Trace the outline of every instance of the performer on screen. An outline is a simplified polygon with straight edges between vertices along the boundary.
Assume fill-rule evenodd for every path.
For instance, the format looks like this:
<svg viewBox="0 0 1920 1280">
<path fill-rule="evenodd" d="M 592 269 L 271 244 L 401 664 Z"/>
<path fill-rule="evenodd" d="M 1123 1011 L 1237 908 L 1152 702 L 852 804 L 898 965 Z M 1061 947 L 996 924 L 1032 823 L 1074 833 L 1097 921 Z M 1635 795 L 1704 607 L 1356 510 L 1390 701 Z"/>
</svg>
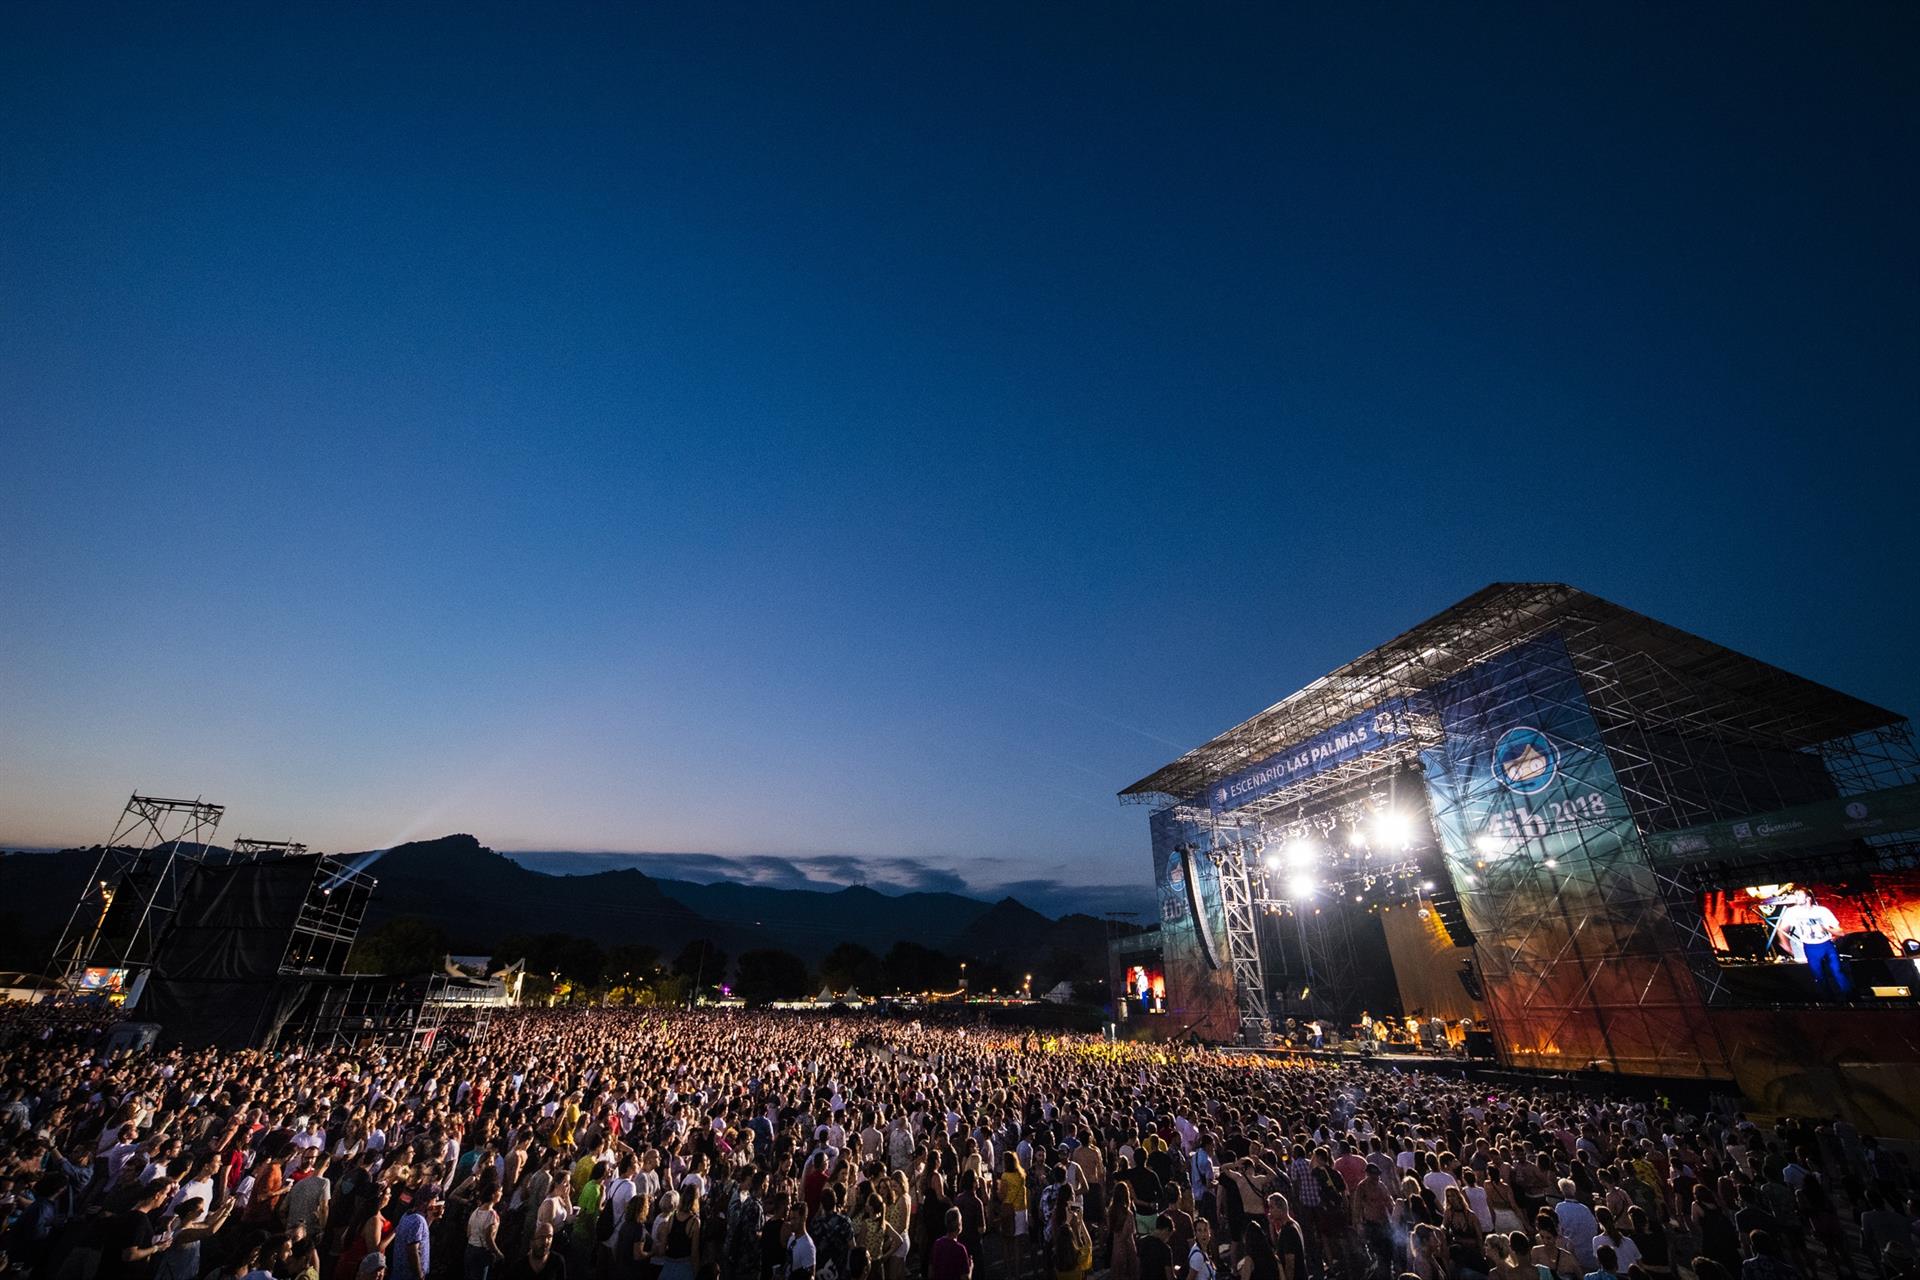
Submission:
<svg viewBox="0 0 1920 1280">
<path fill-rule="evenodd" d="M 1805 962 L 1810 966 L 1817 990 L 1830 989 L 1843 997 L 1849 990 L 1848 980 L 1840 961 L 1836 941 L 1841 932 L 1836 917 L 1828 908 L 1817 903 L 1810 892 L 1801 890 L 1787 896 L 1787 903 L 1775 920 L 1774 942 L 1778 945 L 1785 945 L 1797 961 Z"/>
</svg>

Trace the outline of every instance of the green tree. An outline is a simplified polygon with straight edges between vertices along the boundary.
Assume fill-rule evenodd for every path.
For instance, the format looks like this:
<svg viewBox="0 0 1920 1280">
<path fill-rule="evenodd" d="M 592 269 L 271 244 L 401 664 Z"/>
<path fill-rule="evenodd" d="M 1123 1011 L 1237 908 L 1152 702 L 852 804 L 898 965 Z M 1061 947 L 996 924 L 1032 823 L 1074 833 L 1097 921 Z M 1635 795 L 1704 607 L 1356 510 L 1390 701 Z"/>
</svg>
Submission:
<svg viewBox="0 0 1920 1280">
<path fill-rule="evenodd" d="M 605 958 L 605 975 L 608 981 L 620 981 L 625 983 L 650 982 L 660 968 L 661 955 L 657 948 L 643 943 L 621 943 L 608 949 Z"/>
<path fill-rule="evenodd" d="M 355 972 L 414 976 L 441 971 L 448 948 L 447 936 L 438 926 L 417 917 L 398 917 L 357 938 L 349 954 L 348 969 Z"/>
<path fill-rule="evenodd" d="M 734 988 L 742 998 L 752 1003 L 802 998 L 807 992 L 809 974 L 804 961 L 792 954 L 781 950 L 768 948 L 745 951 L 738 959 Z"/>
<path fill-rule="evenodd" d="M 726 952 L 707 939 L 696 939 L 686 944 L 674 959 L 672 969 L 675 974 L 686 979 L 693 985 L 689 989 L 691 995 L 697 997 L 717 987 L 724 981 L 729 957 Z"/>
<path fill-rule="evenodd" d="M 1082 952 L 1053 945 L 1049 949 L 1042 968 L 1050 986 L 1062 980 L 1078 981 L 1094 976 L 1088 972 L 1087 958 Z M 1036 973 L 1036 982 L 1040 975 Z"/>
<path fill-rule="evenodd" d="M 685 1004 L 691 994 L 691 979 L 669 974 L 660 978 L 650 987 L 641 991 L 637 1003 L 643 1005 L 676 1006 Z"/>
<path fill-rule="evenodd" d="M 988 957 L 971 960 L 967 971 L 970 992 L 974 994 L 987 994 L 995 990 L 1006 992 L 1018 987 L 1022 977 L 999 959 Z"/>
<path fill-rule="evenodd" d="M 606 966 L 606 957 L 599 944 L 590 939 L 562 933 L 548 933 L 536 935 L 511 935 L 497 945 L 498 957 L 504 964 L 524 957 L 529 974 L 577 988 L 593 987 L 600 983 Z"/>
<path fill-rule="evenodd" d="M 609 1003 L 629 1005 L 654 1003 L 657 999 L 657 985 L 666 976 L 657 947 L 642 943 L 622 943 L 607 949 L 603 971 L 605 998 Z"/>
<path fill-rule="evenodd" d="M 900 941 L 890 948 L 883 963 L 889 984 L 901 991 L 951 991 L 957 986 L 959 975 L 959 961 L 931 948 L 907 941 Z"/>
<path fill-rule="evenodd" d="M 865 993 L 870 994 L 881 988 L 885 981 L 885 972 L 879 957 L 867 948 L 856 943 L 847 942 L 838 945 L 826 955 L 821 964 L 821 977 L 824 983 L 837 993 L 844 993 L 854 987 Z"/>
</svg>

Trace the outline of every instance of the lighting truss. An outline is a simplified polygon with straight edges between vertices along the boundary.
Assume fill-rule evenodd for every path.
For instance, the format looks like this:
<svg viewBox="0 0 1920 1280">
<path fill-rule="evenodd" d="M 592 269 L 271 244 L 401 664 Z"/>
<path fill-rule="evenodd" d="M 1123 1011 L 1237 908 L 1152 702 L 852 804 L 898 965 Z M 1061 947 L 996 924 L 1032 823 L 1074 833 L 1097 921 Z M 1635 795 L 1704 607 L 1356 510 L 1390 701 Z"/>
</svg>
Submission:
<svg viewBox="0 0 1920 1280">
<path fill-rule="evenodd" d="M 1418 901 L 1423 876 L 1435 873 L 1407 851 L 1417 832 L 1387 842 L 1399 848 L 1373 849 L 1381 820 L 1396 813 L 1386 792 L 1375 791 L 1290 821 L 1269 824 L 1256 819 L 1226 823 L 1207 817 L 1207 843 L 1179 847 L 1182 856 L 1203 856 L 1215 866 L 1220 886 L 1226 960 L 1234 978 L 1242 1042 L 1258 1046 L 1271 1042 L 1275 994 L 1292 1011 L 1344 1008 L 1357 986 L 1361 963 L 1346 899 L 1358 889 L 1364 895 L 1384 886 L 1390 899 Z M 1272 937 L 1281 917 L 1294 921 L 1299 967 L 1275 993 L 1266 956 L 1279 942 L 1263 942 L 1263 932 Z M 1314 851 L 1304 860 L 1290 858 L 1291 851 L 1310 845 Z"/>
<path fill-rule="evenodd" d="M 232 857 L 234 861 L 255 860 L 265 857 L 305 855 L 309 850 L 306 844 L 297 842 L 239 837 L 232 844 Z"/>
<path fill-rule="evenodd" d="M 282 975 L 344 974 L 348 957 L 355 942 L 377 880 L 367 873 L 355 870 L 352 859 L 335 854 L 314 856 L 315 872 L 291 931 L 279 970 Z"/>
</svg>

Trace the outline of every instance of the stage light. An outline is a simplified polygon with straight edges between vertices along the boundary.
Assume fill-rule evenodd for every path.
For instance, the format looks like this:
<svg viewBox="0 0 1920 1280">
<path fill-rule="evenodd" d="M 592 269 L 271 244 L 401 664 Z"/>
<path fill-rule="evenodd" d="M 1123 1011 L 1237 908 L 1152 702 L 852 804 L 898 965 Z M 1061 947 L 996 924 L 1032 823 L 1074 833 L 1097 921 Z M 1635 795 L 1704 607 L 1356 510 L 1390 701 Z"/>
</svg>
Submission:
<svg viewBox="0 0 1920 1280">
<path fill-rule="evenodd" d="M 1288 883 L 1288 889 L 1291 896 L 1297 899 L 1311 896 L 1315 890 L 1317 884 L 1311 875 L 1294 875 Z"/>
<path fill-rule="evenodd" d="M 1542 865 L 1549 869 L 1556 869 L 1558 865 L 1557 859 L 1549 858 L 1544 860 Z"/>
<path fill-rule="evenodd" d="M 1359 894 L 1355 894 L 1353 900 L 1357 903 L 1363 902 L 1363 895 Z"/>
<path fill-rule="evenodd" d="M 1476 838 L 1475 845 L 1480 853 L 1490 856 L 1503 856 L 1510 852 L 1508 841 L 1503 837 L 1492 834 L 1483 834 Z"/>
<path fill-rule="evenodd" d="M 1365 845 L 1366 839 L 1364 832 L 1356 825 L 1349 830 L 1348 841 L 1350 847 L 1359 848 Z"/>
<path fill-rule="evenodd" d="M 1431 892 L 1435 888 L 1434 881 L 1422 881 L 1421 888 L 1423 892 Z"/>
<path fill-rule="evenodd" d="M 1263 862 L 1264 867 L 1269 871 L 1277 869 L 1279 863 L 1279 859 L 1277 855 L 1270 853 L 1264 857 Z"/>
<path fill-rule="evenodd" d="M 1413 828 L 1410 820 L 1405 815 L 1392 810 L 1384 810 L 1374 818 L 1375 835 L 1385 844 L 1403 846 L 1411 841 Z"/>
<path fill-rule="evenodd" d="M 1287 865 L 1297 869 L 1311 864 L 1316 858 L 1318 851 L 1313 842 L 1305 837 L 1299 837 L 1289 842 L 1285 849 Z"/>
</svg>

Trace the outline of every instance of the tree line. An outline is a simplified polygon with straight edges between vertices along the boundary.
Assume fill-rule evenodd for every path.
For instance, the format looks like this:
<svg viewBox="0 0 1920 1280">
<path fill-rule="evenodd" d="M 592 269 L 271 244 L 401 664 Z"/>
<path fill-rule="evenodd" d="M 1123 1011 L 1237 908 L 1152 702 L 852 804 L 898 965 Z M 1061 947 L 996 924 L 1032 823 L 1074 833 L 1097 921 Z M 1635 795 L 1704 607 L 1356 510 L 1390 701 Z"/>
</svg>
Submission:
<svg viewBox="0 0 1920 1280">
<path fill-rule="evenodd" d="M 838 944 L 812 969 L 802 957 L 778 948 L 751 948 L 734 957 L 709 940 L 695 939 L 670 958 L 646 943 L 605 946 L 591 939 L 557 932 L 510 935 L 495 944 L 493 962 L 502 966 L 524 958 L 527 975 L 526 997 L 642 1005 L 683 1003 L 692 997 L 712 998 L 728 992 L 750 1003 L 807 998 L 826 988 L 840 995 L 856 990 L 865 996 L 956 991 L 964 979 L 971 993 L 1018 993 L 1030 977 L 991 957 L 959 957 L 908 941 L 897 942 L 882 955 L 852 941 Z M 450 947 L 443 929 L 424 919 L 403 916 L 360 935 L 347 964 L 354 972 L 404 974 L 438 971 Z M 1071 981 L 1093 1001 L 1104 999 L 1103 979 L 1089 972 L 1085 958 L 1051 947 L 1031 975 L 1030 991 L 1040 995 L 1062 980 Z"/>
</svg>

